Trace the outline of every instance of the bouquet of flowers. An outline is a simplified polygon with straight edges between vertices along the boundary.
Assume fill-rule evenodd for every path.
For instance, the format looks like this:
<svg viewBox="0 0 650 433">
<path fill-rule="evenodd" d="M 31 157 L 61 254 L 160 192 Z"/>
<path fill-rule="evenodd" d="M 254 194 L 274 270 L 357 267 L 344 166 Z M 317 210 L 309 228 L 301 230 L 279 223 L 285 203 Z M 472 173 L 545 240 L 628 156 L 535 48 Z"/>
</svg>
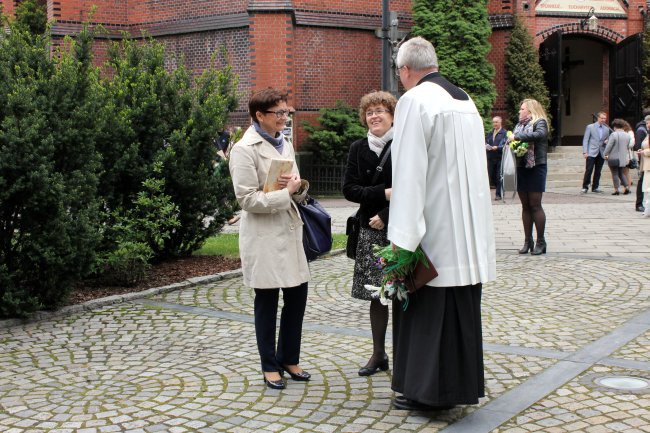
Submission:
<svg viewBox="0 0 650 433">
<path fill-rule="evenodd" d="M 514 139 L 514 134 L 510 131 L 507 132 L 507 137 L 509 141 L 509 146 L 513 151 L 517 157 L 521 157 L 525 155 L 529 147 L 528 143 L 519 141 Z"/>
<path fill-rule="evenodd" d="M 429 263 L 425 254 L 420 246 L 413 252 L 397 247 L 394 248 L 390 245 L 383 247 L 375 245 L 374 249 L 374 253 L 377 258 L 376 265 L 382 270 L 382 282 L 380 287 L 369 285 L 365 285 L 366 289 L 372 292 L 372 298 L 378 298 L 383 305 L 388 305 L 391 300 L 396 299 L 402 303 L 403 310 L 407 309 L 409 300 L 408 297 L 408 289 L 406 282 L 420 262 L 428 267 Z"/>
</svg>

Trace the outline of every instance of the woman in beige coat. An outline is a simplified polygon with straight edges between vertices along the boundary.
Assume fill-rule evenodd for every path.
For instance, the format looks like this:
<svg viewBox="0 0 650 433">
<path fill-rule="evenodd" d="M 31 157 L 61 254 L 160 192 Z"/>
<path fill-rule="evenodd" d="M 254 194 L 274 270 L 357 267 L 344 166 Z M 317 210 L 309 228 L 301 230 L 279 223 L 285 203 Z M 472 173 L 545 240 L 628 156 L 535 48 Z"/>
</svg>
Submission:
<svg viewBox="0 0 650 433">
<path fill-rule="evenodd" d="M 268 387 L 281 390 L 286 386 L 281 374 L 286 370 L 293 380 L 307 381 L 311 376 L 298 366 L 300 350 L 302 325 L 306 303 L 308 282 L 310 274 L 302 243 L 302 222 L 295 203 L 305 199 L 307 183 L 300 178 L 292 145 L 285 140 L 282 133 L 288 116 L 287 95 L 269 87 L 256 93 L 249 100 L 249 108 L 252 124 L 231 150 L 229 165 L 236 197 L 242 209 L 239 242 L 244 284 L 255 289 L 254 311 L 256 336 L 264 380 Z M 277 178 L 279 189 L 268 192 L 262 191 L 273 159 L 294 160 L 292 171 Z M 275 337 L 278 302 L 280 287 L 283 292 L 284 305 L 282 309 L 277 349 Z"/>
</svg>

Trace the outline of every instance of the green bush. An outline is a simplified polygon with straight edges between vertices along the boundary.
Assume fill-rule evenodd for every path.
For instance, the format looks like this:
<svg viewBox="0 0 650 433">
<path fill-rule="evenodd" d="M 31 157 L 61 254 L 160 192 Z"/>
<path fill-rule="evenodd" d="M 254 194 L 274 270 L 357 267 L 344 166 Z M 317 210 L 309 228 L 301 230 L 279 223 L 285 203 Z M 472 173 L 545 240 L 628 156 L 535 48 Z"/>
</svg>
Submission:
<svg viewBox="0 0 650 433">
<path fill-rule="evenodd" d="M 150 261 L 153 257 L 153 253 L 150 247 L 142 242 L 120 241 L 115 249 L 107 254 L 103 261 L 105 266 L 104 273 L 106 280 L 118 285 L 128 287 L 136 285 L 143 280 L 151 266 Z"/>
<path fill-rule="evenodd" d="M 35 35 L 18 25 L 13 24 L 9 33 L 0 38 L 0 273 L 0 316 L 24 316 L 39 308 L 54 308 L 65 300 L 74 283 L 89 271 L 95 260 L 95 251 L 98 240 L 98 203 L 96 192 L 99 157 L 94 148 L 94 113 L 99 106 L 97 97 L 98 73 L 91 66 L 88 55 L 92 35 L 84 31 L 77 42 L 65 41 L 70 50 L 63 50 L 56 56 L 50 56 L 48 40 L 40 35 Z"/>
<path fill-rule="evenodd" d="M 307 123 L 303 123 L 303 126 L 309 134 L 306 148 L 314 153 L 314 162 L 322 164 L 341 164 L 346 161 L 350 144 L 355 141 L 366 136 L 368 131 L 362 126 L 359 120 L 358 110 L 348 105 L 342 101 L 337 101 L 335 108 L 324 108 L 319 111 L 320 115 L 317 119 L 320 126 L 316 127 Z"/>
<path fill-rule="evenodd" d="M 527 98 L 536 99 L 544 108 L 550 120 L 550 102 L 544 78 L 544 73 L 539 63 L 538 52 L 534 45 L 532 37 L 522 22 L 515 17 L 514 25 L 506 51 L 506 67 L 507 75 L 506 104 L 509 116 L 508 123 L 515 126 L 518 122 L 518 114 L 521 101 Z"/>
<path fill-rule="evenodd" d="M 495 67 L 488 61 L 487 56 L 491 49 L 489 38 L 491 31 L 487 10 L 487 0 L 413 0 L 413 17 L 414 21 L 413 34 L 425 38 L 433 44 L 438 56 L 440 73 L 451 82 L 465 90 L 472 98 L 487 127 L 491 127 L 490 116 L 496 97 L 496 91 L 494 83 Z"/>
<path fill-rule="evenodd" d="M 228 66 L 219 71 L 211 67 L 195 80 L 182 65 L 172 70 L 167 69 L 164 45 L 151 41 L 124 40 L 111 46 L 106 78 L 101 78 L 98 69 L 92 66 L 92 45 L 95 35 L 84 28 L 75 40 L 66 38 L 59 52 L 52 54 L 49 37 L 32 32 L 27 13 L 21 23 L 17 19 L 0 39 L 0 211 L 0 317 L 25 316 L 38 309 L 62 305 L 73 286 L 89 275 L 105 274 L 130 285 L 142 278 L 152 260 L 191 254 L 207 238 L 217 233 L 236 208 L 227 167 L 218 160 L 213 140 L 226 123 L 229 112 L 237 106 L 237 80 Z"/>
<path fill-rule="evenodd" d="M 144 44 L 129 39 L 111 45 L 109 65 L 113 71 L 112 79 L 107 83 L 108 115 L 101 143 L 101 151 L 104 158 L 104 172 L 100 185 L 100 192 L 109 211 L 129 208 L 140 189 L 143 181 L 149 177 L 155 160 L 163 161 L 164 191 L 178 208 L 179 224 L 164 241 L 164 247 L 155 251 L 156 259 L 188 255 L 202 244 L 204 240 L 218 232 L 232 212 L 229 206 L 222 208 L 232 190 L 229 173 L 214 168 L 214 162 L 217 158 L 214 140 L 226 124 L 229 113 L 237 106 L 236 79 L 229 66 L 219 70 L 208 68 L 194 81 L 182 64 L 172 71 L 165 69 L 165 49 L 163 45 L 151 40 Z"/>
</svg>

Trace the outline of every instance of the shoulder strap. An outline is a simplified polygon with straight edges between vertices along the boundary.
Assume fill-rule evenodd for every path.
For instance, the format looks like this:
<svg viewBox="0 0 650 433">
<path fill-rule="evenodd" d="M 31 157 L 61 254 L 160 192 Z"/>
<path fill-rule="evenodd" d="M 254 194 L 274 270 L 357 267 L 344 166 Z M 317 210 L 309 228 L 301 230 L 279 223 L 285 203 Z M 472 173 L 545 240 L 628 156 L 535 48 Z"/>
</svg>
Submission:
<svg viewBox="0 0 650 433">
<path fill-rule="evenodd" d="M 374 185 L 382 171 L 383 171 L 383 167 L 387 159 L 390 155 L 391 149 L 390 144 L 388 148 L 379 164 L 376 168 L 376 170 L 372 180 L 372 184 Z"/>
</svg>

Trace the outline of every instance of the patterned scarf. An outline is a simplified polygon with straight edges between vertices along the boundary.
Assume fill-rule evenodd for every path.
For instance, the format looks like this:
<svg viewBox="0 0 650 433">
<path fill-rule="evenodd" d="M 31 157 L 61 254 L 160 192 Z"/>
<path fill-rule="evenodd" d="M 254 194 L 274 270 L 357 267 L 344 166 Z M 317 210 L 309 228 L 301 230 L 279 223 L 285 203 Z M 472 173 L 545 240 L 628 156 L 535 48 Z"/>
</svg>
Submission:
<svg viewBox="0 0 650 433">
<path fill-rule="evenodd" d="M 391 127 L 382 137 L 378 137 L 373 134 L 369 131 L 367 136 L 368 138 L 369 148 L 379 156 L 381 153 L 387 142 L 393 139 L 393 128 Z"/>
<path fill-rule="evenodd" d="M 531 117 L 529 117 L 519 121 L 519 122 L 515 127 L 513 132 L 515 136 L 519 133 L 523 132 L 527 134 L 531 134 L 534 131 L 533 124 L 531 121 Z M 528 142 L 528 149 L 526 153 L 523 157 L 525 162 L 525 168 L 533 168 L 535 165 L 535 148 L 534 143 Z"/>
</svg>

